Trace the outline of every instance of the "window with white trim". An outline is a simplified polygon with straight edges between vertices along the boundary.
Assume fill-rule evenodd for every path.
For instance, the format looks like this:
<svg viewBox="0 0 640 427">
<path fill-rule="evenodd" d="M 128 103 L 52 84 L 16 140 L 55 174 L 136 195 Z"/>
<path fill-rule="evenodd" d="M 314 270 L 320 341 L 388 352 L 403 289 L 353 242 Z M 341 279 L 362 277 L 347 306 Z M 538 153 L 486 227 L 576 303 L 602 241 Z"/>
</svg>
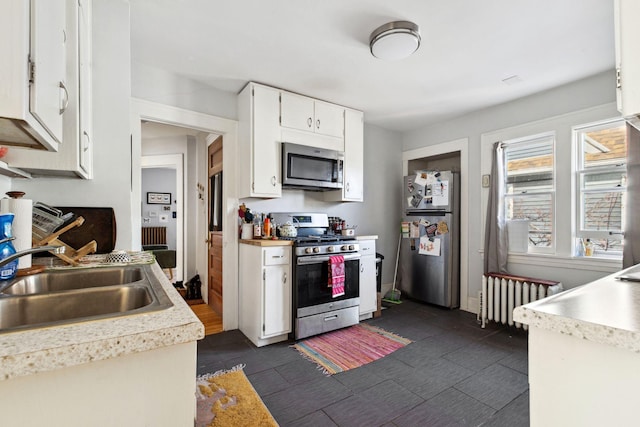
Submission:
<svg viewBox="0 0 640 427">
<path fill-rule="evenodd" d="M 626 198 L 626 182 L 627 178 L 626 157 L 627 152 L 626 141 L 626 123 L 622 120 L 611 120 L 574 128 L 574 136 L 577 158 L 575 172 L 576 190 L 576 244 L 574 255 L 579 256 L 588 255 L 622 257 L 622 247 L 624 227 L 624 209 Z"/>
<path fill-rule="evenodd" d="M 509 232 L 509 245 L 512 252 L 517 247 L 524 248 L 523 252 L 555 252 L 555 133 L 547 133 L 503 142 L 504 168 L 504 210 Z"/>
</svg>

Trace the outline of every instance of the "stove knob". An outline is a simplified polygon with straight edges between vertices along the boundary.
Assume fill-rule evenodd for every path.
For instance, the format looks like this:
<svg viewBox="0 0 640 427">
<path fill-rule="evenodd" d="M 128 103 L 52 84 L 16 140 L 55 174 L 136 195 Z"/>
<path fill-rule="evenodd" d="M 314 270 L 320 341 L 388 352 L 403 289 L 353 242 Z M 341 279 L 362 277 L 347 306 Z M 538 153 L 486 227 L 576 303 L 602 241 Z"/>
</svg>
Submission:
<svg viewBox="0 0 640 427">
<path fill-rule="evenodd" d="M 341 245 L 341 250 L 344 251 L 348 250 L 348 246 L 347 245 L 343 245 L 342 247 Z"/>
<path fill-rule="evenodd" d="M 319 253 L 320 251 L 319 247 L 314 247 L 313 250 L 314 253 Z"/>
<path fill-rule="evenodd" d="M 355 246 L 353 245 L 349 245 L 349 250 L 354 250 L 355 248 Z"/>
<path fill-rule="evenodd" d="M 309 247 L 305 249 L 305 253 L 309 254 L 312 253 L 312 248 Z"/>
<path fill-rule="evenodd" d="M 329 246 L 327 249 L 328 252 L 334 252 L 334 248 L 333 246 Z"/>
</svg>

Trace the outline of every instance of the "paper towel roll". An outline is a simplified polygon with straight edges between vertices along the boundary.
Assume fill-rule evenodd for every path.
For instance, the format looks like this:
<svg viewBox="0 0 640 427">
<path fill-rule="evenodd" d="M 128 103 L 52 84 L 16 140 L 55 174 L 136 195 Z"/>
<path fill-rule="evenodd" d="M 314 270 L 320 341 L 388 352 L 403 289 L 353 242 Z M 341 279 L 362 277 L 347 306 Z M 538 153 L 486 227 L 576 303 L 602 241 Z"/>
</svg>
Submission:
<svg viewBox="0 0 640 427">
<path fill-rule="evenodd" d="M 0 212 L 5 213 L 14 213 L 14 219 L 12 225 L 12 235 L 16 238 L 13 242 L 16 251 L 26 250 L 32 247 L 32 200 L 19 198 L 20 199 L 5 198 L 0 200 Z M 26 255 L 19 258 L 18 269 L 31 267 L 31 255 Z"/>
</svg>

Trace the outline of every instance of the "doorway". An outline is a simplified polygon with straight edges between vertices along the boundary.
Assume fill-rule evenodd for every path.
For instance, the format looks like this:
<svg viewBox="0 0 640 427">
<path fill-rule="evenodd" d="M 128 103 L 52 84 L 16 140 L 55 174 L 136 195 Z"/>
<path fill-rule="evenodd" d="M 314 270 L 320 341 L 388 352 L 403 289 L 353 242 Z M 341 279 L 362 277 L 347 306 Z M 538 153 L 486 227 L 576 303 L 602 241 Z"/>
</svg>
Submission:
<svg viewBox="0 0 640 427">
<path fill-rule="evenodd" d="M 220 136 L 208 146 L 207 166 L 209 189 L 208 193 L 209 197 L 209 210 L 208 215 L 209 219 L 208 278 L 208 304 L 215 312 L 222 316 L 223 286 L 223 237 L 222 202 L 224 198 L 223 187 L 223 138 Z"/>
<path fill-rule="evenodd" d="M 218 136 L 222 136 L 224 142 L 223 161 L 225 175 L 232 177 L 236 176 L 237 137 L 237 121 L 134 98 L 131 103 L 132 163 L 131 181 L 132 185 L 131 200 L 132 204 L 139 204 L 141 199 L 141 181 L 140 166 L 142 154 L 142 131 L 143 123 L 152 122 L 194 130 L 199 133 L 195 138 L 197 143 L 187 145 L 196 151 L 188 159 L 201 159 L 193 164 L 185 157 L 185 176 L 194 181 L 185 182 L 185 211 L 184 215 L 185 242 L 189 250 L 185 250 L 185 266 L 193 265 L 194 271 L 200 271 L 203 282 L 208 281 L 208 243 L 208 214 L 207 169 L 204 160 L 207 155 L 207 148 Z M 238 248 L 237 219 L 238 199 L 233 179 L 224 179 L 223 183 L 224 195 L 222 202 L 222 221 L 224 225 L 222 230 L 224 266 L 222 287 L 224 298 L 222 302 L 223 320 L 223 330 L 238 329 L 238 267 L 237 252 Z M 141 218 L 135 214 L 132 218 L 132 229 L 139 230 L 141 226 Z M 132 247 L 139 247 L 141 237 L 137 234 L 132 237 Z M 188 252 L 193 247 L 195 254 Z M 206 298 L 208 292 L 202 292 Z"/>
</svg>

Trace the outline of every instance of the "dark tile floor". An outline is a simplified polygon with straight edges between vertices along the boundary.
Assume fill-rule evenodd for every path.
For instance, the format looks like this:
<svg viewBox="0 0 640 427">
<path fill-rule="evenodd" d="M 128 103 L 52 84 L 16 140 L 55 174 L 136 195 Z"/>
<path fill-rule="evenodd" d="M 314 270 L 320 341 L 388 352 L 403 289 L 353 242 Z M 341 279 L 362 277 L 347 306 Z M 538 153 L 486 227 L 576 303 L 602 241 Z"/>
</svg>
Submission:
<svg viewBox="0 0 640 427">
<path fill-rule="evenodd" d="M 527 335 L 523 330 L 494 325 L 481 329 L 473 314 L 457 310 L 452 311 L 406 300 L 401 304 L 392 306 L 382 312 L 382 316 L 367 322 L 415 341 L 384 358 L 359 368 L 328 377 L 291 348 L 292 341 L 257 348 L 238 330 L 208 336 L 198 343 L 198 374 L 212 372 L 245 363 L 245 372 L 280 426 L 413 426 L 529 426 L 527 359 Z"/>
</svg>

